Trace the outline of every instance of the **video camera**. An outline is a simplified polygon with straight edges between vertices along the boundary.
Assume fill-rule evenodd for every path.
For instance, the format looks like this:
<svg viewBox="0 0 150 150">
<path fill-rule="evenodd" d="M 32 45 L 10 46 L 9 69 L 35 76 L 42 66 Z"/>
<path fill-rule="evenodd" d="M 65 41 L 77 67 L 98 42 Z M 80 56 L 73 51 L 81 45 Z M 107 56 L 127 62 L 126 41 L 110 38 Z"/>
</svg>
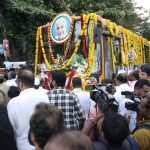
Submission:
<svg viewBox="0 0 150 150">
<path fill-rule="evenodd" d="M 125 104 L 125 108 L 127 108 L 127 110 L 136 111 L 138 111 L 138 106 L 140 103 L 141 97 L 137 96 L 132 92 L 128 91 L 125 91 L 120 93 L 126 97 L 124 98 L 127 98 L 133 101 L 131 102 L 126 102 Z"/>
<path fill-rule="evenodd" d="M 113 95 L 111 94 L 110 93 L 110 89 L 112 85 L 110 84 L 99 84 L 101 83 L 97 84 L 94 86 L 94 90 L 91 91 L 90 96 L 90 97 L 98 106 L 104 113 L 110 110 L 110 108 L 113 112 L 117 112 L 118 110 L 118 104 L 115 99 Z"/>
</svg>

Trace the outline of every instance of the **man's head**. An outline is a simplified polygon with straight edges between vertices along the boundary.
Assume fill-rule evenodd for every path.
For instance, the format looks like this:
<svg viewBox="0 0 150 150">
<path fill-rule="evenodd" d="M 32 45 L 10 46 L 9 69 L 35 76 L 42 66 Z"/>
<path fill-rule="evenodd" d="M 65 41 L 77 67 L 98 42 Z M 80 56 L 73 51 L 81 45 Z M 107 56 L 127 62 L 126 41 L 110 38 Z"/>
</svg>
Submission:
<svg viewBox="0 0 150 150">
<path fill-rule="evenodd" d="M 134 87 L 134 92 L 136 96 L 144 97 L 149 95 L 148 94 L 150 90 L 150 85 L 149 81 L 144 79 L 141 79 L 137 81 Z"/>
<path fill-rule="evenodd" d="M 18 72 L 17 81 L 16 79 L 19 88 L 21 91 L 26 89 L 29 88 L 33 88 L 34 84 L 34 75 L 32 71 L 27 69 L 22 69 Z"/>
<path fill-rule="evenodd" d="M 19 95 L 20 93 L 20 91 L 18 87 L 14 86 L 10 86 L 8 92 L 8 97 L 11 99 Z"/>
<path fill-rule="evenodd" d="M 141 79 L 145 79 L 149 81 L 150 83 L 150 64 L 145 64 L 141 66 L 141 70 L 139 74 L 139 75 Z"/>
<path fill-rule="evenodd" d="M 56 107 L 46 103 L 40 103 L 36 105 L 35 110 L 32 115 L 30 120 L 30 124 L 29 139 L 30 143 L 38 147 L 43 148 L 49 139 L 50 138 L 57 133 L 63 130 L 63 114 L 61 110 L 60 110 Z"/>
<path fill-rule="evenodd" d="M 65 87 L 66 79 L 66 75 L 64 71 L 60 71 L 56 70 L 51 72 L 52 78 L 52 83 L 54 87 L 60 87 L 58 86 L 62 87 Z"/>
<path fill-rule="evenodd" d="M 73 131 L 66 131 L 61 133 L 57 135 L 48 142 L 45 147 L 44 150 L 92 150 L 91 142 L 87 136 L 83 133 L 79 131 L 75 131 L 75 130 Z"/>
<path fill-rule="evenodd" d="M 65 19 L 63 18 L 61 18 L 57 20 L 56 25 L 56 29 L 58 37 L 58 39 L 62 39 L 66 37 L 66 32 L 67 24 Z"/>
<path fill-rule="evenodd" d="M 145 118 L 143 119 L 148 119 L 149 121 L 150 117 L 150 96 L 145 97 L 143 100 L 142 99 L 140 106 L 139 104 L 139 108 L 138 115 L 140 119 Z"/>
<path fill-rule="evenodd" d="M 72 84 L 73 88 L 81 88 L 82 87 L 82 83 L 81 78 L 77 77 L 74 77 L 72 80 Z"/>
<path fill-rule="evenodd" d="M 135 71 L 131 71 L 128 76 L 129 81 L 132 81 L 139 80 L 139 70 L 133 70 Z"/>
<path fill-rule="evenodd" d="M 9 80 L 14 79 L 16 78 L 16 74 L 15 71 L 9 71 L 8 74 L 8 78 Z"/>
<path fill-rule="evenodd" d="M 125 73 L 121 73 L 117 75 L 116 80 L 116 85 L 120 85 L 126 83 L 127 83 L 128 79 L 127 81 L 127 74 Z"/>
<path fill-rule="evenodd" d="M 122 143 L 127 137 L 129 134 L 129 130 L 128 121 L 122 116 L 118 114 L 114 113 L 110 112 L 112 113 L 106 113 L 104 117 L 104 120 L 103 120 L 101 129 L 103 134 L 103 138 L 110 146 L 116 148 L 114 147 L 119 147 Z"/>
</svg>

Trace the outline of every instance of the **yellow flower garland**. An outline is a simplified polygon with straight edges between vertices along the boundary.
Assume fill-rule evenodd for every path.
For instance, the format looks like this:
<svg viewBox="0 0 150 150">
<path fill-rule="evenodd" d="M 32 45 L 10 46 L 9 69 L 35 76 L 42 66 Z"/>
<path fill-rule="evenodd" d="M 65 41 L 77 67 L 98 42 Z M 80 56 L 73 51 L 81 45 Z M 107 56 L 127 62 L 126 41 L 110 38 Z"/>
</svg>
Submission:
<svg viewBox="0 0 150 150">
<path fill-rule="evenodd" d="M 95 49 L 94 36 L 94 24 L 97 20 L 97 18 L 96 14 L 91 14 L 90 19 L 91 19 L 90 22 L 90 36 L 89 47 L 88 62 L 88 67 L 85 73 L 85 77 L 86 79 L 91 75 L 93 67 L 94 61 L 94 53 Z"/>
<path fill-rule="evenodd" d="M 61 67 L 53 68 L 51 67 L 50 63 L 49 63 L 47 58 L 46 55 L 44 47 L 42 35 L 41 28 L 40 29 L 39 33 L 40 31 L 40 41 L 43 55 L 45 63 L 46 63 L 47 67 L 51 70 L 60 70 L 65 69 L 70 65 L 74 58 L 77 53 L 81 43 L 81 39 L 79 38 L 75 46 L 75 49 L 72 55 L 66 64 L 62 65 Z M 86 18 L 86 20 L 84 24 L 83 28 L 80 33 L 80 37 L 84 34 L 86 34 L 88 21 L 90 17 L 90 16 L 89 14 Z M 38 44 L 38 41 L 37 42 Z"/>
<path fill-rule="evenodd" d="M 40 28 L 39 26 L 36 34 L 36 48 L 35 59 L 35 63 L 34 74 L 36 75 L 37 74 L 38 62 L 38 57 L 39 43 L 39 37 L 40 39 L 39 32 Z"/>
<path fill-rule="evenodd" d="M 49 63 L 47 58 L 46 55 L 44 47 L 42 35 L 41 28 L 40 29 L 40 41 L 42 49 L 42 53 L 43 53 L 44 60 L 48 68 L 48 69 L 53 70 L 60 70 L 65 69 L 70 65 L 74 58 L 77 53 L 81 43 L 81 39 L 79 38 L 76 44 L 75 49 L 71 57 L 68 61 L 67 63 L 60 67 L 54 68 L 51 67 L 50 63 Z M 83 32 L 81 32 L 80 35 L 81 37 L 83 34 Z"/>
<path fill-rule="evenodd" d="M 122 27 L 120 27 L 121 30 L 120 30 L 116 23 L 109 21 L 111 20 L 106 20 L 106 25 L 111 36 L 109 37 L 108 38 L 109 41 L 111 46 L 112 58 L 113 68 L 114 72 L 116 70 L 115 61 L 116 63 L 116 58 L 114 54 L 114 50 L 113 45 L 115 37 L 119 37 L 119 39 L 122 33 L 122 36 L 120 40 L 120 43 L 122 64 L 119 64 L 123 66 L 136 65 L 141 64 L 145 62 L 145 58 L 143 57 L 144 53 L 144 45 L 150 46 L 150 42 L 143 38 L 137 35 L 131 31 L 126 29 Z M 41 46 L 43 57 L 46 64 L 49 69 L 52 70 L 56 69 L 59 70 L 66 69 L 72 62 L 74 58 L 77 53 L 81 43 L 81 36 L 83 35 L 87 36 L 89 33 L 89 46 L 87 62 L 88 62 L 88 66 L 84 74 L 84 76 L 86 79 L 91 75 L 94 64 L 94 53 L 95 49 L 94 36 L 94 28 L 97 22 L 97 18 L 98 18 L 102 21 L 101 17 L 96 15 L 97 14 L 89 14 L 87 15 L 83 15 L 83 27 L 81 31 L 80 32 L 80 36 L 75 46 L 75 48 L 72 55 L 68 61 L 64 64 L 63 65 L 59 65 L 55 68 L 53 68 L 48 60 L 45 52 L 42 34 L 42 27 L 39 27 L 37 31 L 36 40 L 36 45 L 35 64 L 35 74 L 37 73 L 38 61 L 39 49 L 39 45 Z M 137 57 L 132 64 L 129 64 L 128 53 L 131 48 L 131 45 L 133 45 L 133 49 L 134 49 L 137 55 Z M 90 23 L 90 31 L 88 34 L 88 23 Z"/>
<path fill-rule="evenodd" d="M 63 64 L 63 63 L 67 56 L 70 46 L 72 36 L 73 32 L 74 23 L 74 19 L 72 19 L 72 21 L 70 29 L 69 39 L 67 41 L 66 48 L 64 52 L 64 55 L 60 58 L 62 59 L 58 60 L 55 58 L 54 57 L 53 51 L 52 48 L 52 40 L 50 35 L 50 31 L 51 25 L 48 26 L 48 38 L 49 52 L 52 59 L 53 63 L 59 65 Z"/>
</svg>

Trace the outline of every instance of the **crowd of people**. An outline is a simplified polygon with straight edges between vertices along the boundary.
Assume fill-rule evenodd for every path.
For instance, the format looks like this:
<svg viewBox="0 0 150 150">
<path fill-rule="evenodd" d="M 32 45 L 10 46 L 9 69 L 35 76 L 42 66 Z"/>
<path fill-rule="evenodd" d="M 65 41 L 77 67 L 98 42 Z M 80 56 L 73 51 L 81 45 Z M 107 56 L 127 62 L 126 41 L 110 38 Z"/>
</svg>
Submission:
<svg viewBox="0 0 150 150">
<path fill-rule="evenodd" d="M 150 150 L 150 64 L 145 64 L 141 66 L 140 70 L 133 70 L 129 73 L 125 72 L 117 74 L 113 80 L 105 79 L 94 85 L 92 91 L 85 91 L 82 87 L 82 79 L 78 77 L 73 77 L 71 84 L 72 89 L 70 90 L 66 89 L 66 72 L 57 70 L 51 71 L 50 82 L 51 88 L 50 90 L 44 89 L 44 78 L 40 77 L 35 77 L 32 69 L 28 66 L 22 66 L 16 73 L 16 70 L 12 68 L 7 73 L 0 73 L 0 138 L 0 146 L 2 150 L 139 150 Z"/>
</svg>

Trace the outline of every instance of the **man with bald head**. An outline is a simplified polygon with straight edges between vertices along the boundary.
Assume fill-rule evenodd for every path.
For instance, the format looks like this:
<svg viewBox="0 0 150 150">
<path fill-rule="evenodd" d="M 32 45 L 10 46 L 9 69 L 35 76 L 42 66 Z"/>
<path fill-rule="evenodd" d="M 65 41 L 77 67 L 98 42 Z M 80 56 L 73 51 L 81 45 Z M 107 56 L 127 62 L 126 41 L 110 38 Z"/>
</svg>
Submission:
<svg viewBox="0 0 150 150">
<path fill-rule="evenodd" d="M 31 115 L 32 114 L 36 104 L 43 102 L 49 103 L 48 97 L 45 93 L 39 92 L 38 91 L 34 89 L 34 75 L 32 71 L 28 68 L 23 68 L 25 69 L 22 69 L 18 72 L 18 76 L 16 81 L 19 88 L 21 90 L 20 95 L 10 100 L 7 107 L 9 119 L 13 128 L 15 133 L 15 137 L 17 145 L 18 150 L 34 150 L 35 148 L 29 144 L 28 140 L 29 122 Z"/>
</svg>

